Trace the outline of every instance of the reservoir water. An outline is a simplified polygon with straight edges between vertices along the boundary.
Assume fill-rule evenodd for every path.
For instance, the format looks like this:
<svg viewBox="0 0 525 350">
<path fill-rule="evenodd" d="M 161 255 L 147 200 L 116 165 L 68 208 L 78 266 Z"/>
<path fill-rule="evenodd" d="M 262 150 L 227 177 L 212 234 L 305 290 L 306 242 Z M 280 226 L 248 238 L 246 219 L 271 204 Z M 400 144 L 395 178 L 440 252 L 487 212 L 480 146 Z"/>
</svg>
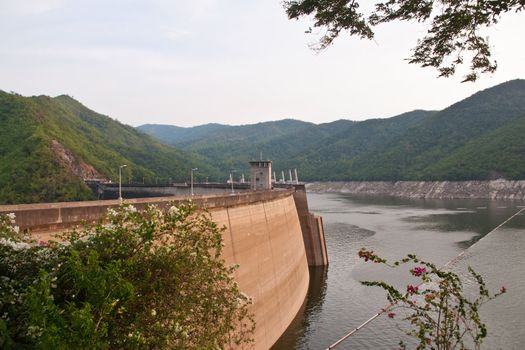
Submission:
<svg viewBox="0 0 525 350">
<path fill-rule="evenodd" d="M 523 202 L 479 200 L 420 200 L 378 197 L 359 197 L 341 194 L 307 194 L 311 211 L 323 217 L 330 264 L 329 268 L 310 268 L 311 280 L 308 295 L 303 307 L 286 332 L 274 346 L 272 350 L 307 349 L 324 349 L 388 305 L 384 292 L 376 288 L 361 286 L 360 280 L 385 280 L 402 288 L 410 279 L 406 269 L 387 269 L 374 264 L 367 264 L 358 258 L 357 253 L 362 246 L 371 249 L 387 259 L 398 259 L 412 252 L 424 259 L 442 266 L 465 250 L 465 254 L 453 264 L 452 268 L 462 276 L 467 289 L 474 285 L 467 272 L 467 266 L 471 266 L 484 277 L 490 290 L 496 293 L 502 285 L 509 291 L 497 299 L 483 306 L 481 314 L 490 334 L 482 345 L 482 349 L 523 349 L 525 342 L 525 215 L 519 215 L 494 233 L 487 234 L 524 206 Z M 335 349 L 395 349 L 401 336 L 394 323 L 385 316 L 381 316 L 341 344 Z"/>
</svg>

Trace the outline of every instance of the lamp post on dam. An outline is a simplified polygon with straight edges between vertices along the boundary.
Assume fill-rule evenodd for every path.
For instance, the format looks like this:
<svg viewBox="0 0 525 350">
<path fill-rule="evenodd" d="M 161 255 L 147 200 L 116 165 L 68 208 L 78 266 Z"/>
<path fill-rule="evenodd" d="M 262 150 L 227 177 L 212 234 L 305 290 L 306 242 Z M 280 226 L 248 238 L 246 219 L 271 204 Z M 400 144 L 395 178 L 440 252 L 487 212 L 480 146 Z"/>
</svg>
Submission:
<svg viewBox="0 0 525 350">
<path fill-rule="evenodd" d="M 190 176 L 191 178 L 190 182 L 191 180 L 191 196 L 194 196 L 194 171 L 196 171 L 199 169 L 197 168 L 192 168 L 190 174 L 191 172 Z"/>
<path fill-rule="evenodd" d="M 123 200 L 122 195 L 122 169 L 128 166 L 126 165 L 122 165 L 120 166 L 119 167 L 119 201 L 121 205 Z"/>
</svg>

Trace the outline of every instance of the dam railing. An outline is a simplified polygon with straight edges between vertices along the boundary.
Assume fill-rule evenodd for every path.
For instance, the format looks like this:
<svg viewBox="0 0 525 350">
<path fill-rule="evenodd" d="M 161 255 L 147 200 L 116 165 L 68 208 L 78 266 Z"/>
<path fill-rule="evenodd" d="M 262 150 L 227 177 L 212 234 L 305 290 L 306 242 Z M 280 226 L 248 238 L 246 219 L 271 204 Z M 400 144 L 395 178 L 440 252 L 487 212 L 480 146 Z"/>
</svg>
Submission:
<svg viewBox="0 0 525 350">
<path fill-rule="evenodd" d="M 68 229 L 83 223 L 91 223 L 95 222 L 104 216 L 109 208 L 118 207 L 120 204 L 119 200 L 96 200 L 91 201 L 45 203 L 9 205 L 0 205 L 0 214 L 14 213 L 16 217 L 16 223 L 22 231 L 26 230 L 35 233 L 44 233 Z M 201 208 L 206 209 L 221 207 L 229 207 L 273 200 L 289 196 L 294 193 L 294 189 L 280 189 L 272 191 L 256 191 L 235 193 L 235 195 L 225 194 L 198 196 L 178 196 L 143 198 L 129 199 L 124 201 L 140 210 L 149 205 L 156 205 L 163 209 L 172 203 L 177 204 L 191 201 Z"/>
</svg>

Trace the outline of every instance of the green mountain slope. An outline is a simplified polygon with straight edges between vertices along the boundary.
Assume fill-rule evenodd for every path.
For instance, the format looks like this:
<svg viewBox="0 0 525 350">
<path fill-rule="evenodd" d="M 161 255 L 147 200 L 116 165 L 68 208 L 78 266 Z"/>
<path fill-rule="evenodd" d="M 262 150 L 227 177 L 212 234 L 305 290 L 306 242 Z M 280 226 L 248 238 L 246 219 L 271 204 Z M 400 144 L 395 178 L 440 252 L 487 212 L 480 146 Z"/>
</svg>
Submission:
<svg viewBox="0 0 525 350">
<path fill-rule="evenodd" d="M 142 132 L 153 135 L 164 143 L 176 145 L 194 142 L 213 134 L 230 128 L 230 126 L 219 124 L 209 124 L 188 128 L 180 127 L 171 125 L 153 124 L 145 124 L 137 128 Z"/>
<path fill-rule="evenodd" d="M 165 182 L 170 176 L 173 181 L 186 181 L 190 167 L 198 167 L 209 174 L 216 174 L 213 168 L 203 162 L 201 158 L 162 144 L 148 136 L 129 126 L 124 125 L 108 117 L 93 112 L 75 100 L 67 96 L 52 98 L 44 96 L 26 97 L 0 92 L 0 203 L 13 203 L 91 199 L 91 193 L 88 187 L 84 184 L 83 179 L 100 178 L 118 180 L 118 165 L 127 164 L 127 168 L 123 169 L 123 181 L 151 181 L 155 178 L 163 178 Z"/>
<path fill-rule="evenodd" d="M 235 126 L 201 135 L 200 139 L 193 141 L 187 141 L 187 135 L 179 135 L 171 137 L 161 134 L 162 127 L 156 128 L 140 126 L 139 129 L 173 145 L 205 156 L 216 167 L 224 171 L 234 169 L 247 172 L 247 161 L 258 158 L 261 151 L 264 158 L 272 159 L 274 168 L 279 171 L 296 168 L 300 169 L 301 177 L 305 179 L 334 179 L 338 172 L 345 171 L 349 162 L 353 157 L 403 134 L 407 128 L 417 124 L 436 112 L 418 110 L 387 119 L 374 119 L 361 122 L 343 120 L 317 125 L 295 120 L 285 120 L 242 126 Z"/>
<path fill-rule="evenodd" d="M 471 174 L 467 177 L 459 177 L 455 174 L 457 170 L 451 168 L 438 174 L 431 172 L 434 165 L 475 140 L 511 123 L 525 115 L 525 80 L 514 80 L 477 93 L 437 113 L 420 124 L 408 129 L 406 133 L 400 137 L 358 157 L 347 171 L 356 179 L 391 180 L 406 179 L 410 180 L 425 179 L 459 180 L 476 179 L 488 179 L 486 173 Z M 494 149 L 491 153 L 503 156 L 503 150 Z M 502 172 L 502 176 L 511 177 L 510 173 Z"/>
<path fill-rule="evenodd" d="M 66 168 L 62 166 L 54 154 L 49 144 L 50 140 L 46 136 L 42 121 L 44 116 L 35 103 L 30 103 L 23 97 L 11 95 L 0 92 L 0 203 L 12 203 L 45 201 L 57 199 L 65 200 L 80 199 L 88 199 L 91 195 L 91 191 L 77 178 L 70 175 Z"/>
<path fill-rule="evenodd" d="M 300 179 L 307 180 L 404 180 L 428 179 L 455 180 L 504 178 L 525 178 L 525 167 L 519 157 L 520 142 L 518 133 L 520 121 L 525 115 L 525 80 L 514 80 L 479 92 L 441 111 L 413 111 L 389 119 L 375 119 L 358 122 L 344 120 L 318 125 L 288 120 L 237 127 L 222 127 L 206 133 L 207 128 L 199 127 L 199 138 L 193 138 L 186 135 L 193 133 L 192 128 L 181 129 L 177 135 L 159 135 L 159 130 L 150 125 L 146 132 L 180 148 L 198 153 L 223 170 L 234 168 L 245 171 L 244 162 L 257 156 L 259 151 L 263 151 L 263 157 L 273 160 L 275 170 L 299 169 Z M 509 140 L 514 140 L 518 150 L 509 153 Z"/>
<path fill-rule="evenodd" d="M 288 153 L 283 148 L 294 147 L 285 143 L 298 134 L 307 135 L 313 132 L 312 138 L 320 134 L 315 124 L 288 119 L 275 122 L 265 122 L 252 125 L 232 126 L 227 126 L 215 124 L 209 124 L 192 128 L 177 128 L 173 134 L 167 136 L 165 127 L 148 125 L 138 127 L 138 129 L 158 138 L 164 142 L 185 150 L 200 154 L 208 159 L 209 163 L 226 174 L 233 169 L 239 172 L 248 172 L 247 161 L 259 157 L 261 151 L 265 158 L 276 159 L 276 153 Z M 268 146 L 271 142 L 272 148 Z"/>
<path fill-rule="evenodd" d="M 436 113 L 431 111 L 417 110 L 387 119 L 374 119 L 353 123 L 347 128 L 337 128 L 337 131 L 301 152 L 296 153 L 295 157 L 303 164 L 300 168 L 303 177 L 307 179 L 321 178 L 328 180 L 340 180 L 349 179 L 351 169 L 355 160 L 362 155 L 382 147 L 390 142 L 394 142 L 405 135 L 409 128 L 417 126 Z"/>
<path fill-rule="evenodd" d="M 272 138 L 290 134 L 307 127 L 316 125 L 314 124 L 292 119 L 285 119 L 274 122 L 266 122 L 250 125 L 233 126 L 218 124 L 207 124 L 194 127 L 184 128 L 175 126 L 151 124 L 142 125 L 136 128 L 141 131 L 154 136 L 165 143 L 182 147 L 200 150 L 210 148 L 210 144 L 219 144 L 226 141 L 249 144 L 263 141 Z"/>
<path fill-rule="evenodd" d="M 467 143 L 464 147 L 437 162 L 427 168 L 422 176 L 430 178 L 444 178 L 455 180 L 474 178 L 495 179 L 503 177 L 510 179 L 525 179 L 525 113 L 523 117 L 482 137 L 476 139 Z"/>
</svg>

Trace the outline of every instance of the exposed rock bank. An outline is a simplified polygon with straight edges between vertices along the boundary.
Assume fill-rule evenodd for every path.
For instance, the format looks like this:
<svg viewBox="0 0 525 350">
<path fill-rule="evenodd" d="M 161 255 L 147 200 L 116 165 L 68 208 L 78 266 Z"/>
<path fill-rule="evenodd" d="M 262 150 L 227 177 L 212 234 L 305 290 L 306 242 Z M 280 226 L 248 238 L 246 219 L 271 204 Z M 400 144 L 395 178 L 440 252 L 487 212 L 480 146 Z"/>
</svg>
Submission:
<svg viewBox="0 0 525 350">
<path fill-rule="evenodd" d="M 450 199 L 471 198 L 515 200 L 525 200 L 525 180 L 514 181 L 500 180 L 492 181 L 406 181 L 388 182 L 384 181 L 364 182 L 360 181 L 352 182 L 317 182 L 306 184 L 307 191 L 321 193 L 345 193 L 369 195 L 387 195 L 410 198 L 429 198 Z"/>
</svg>

